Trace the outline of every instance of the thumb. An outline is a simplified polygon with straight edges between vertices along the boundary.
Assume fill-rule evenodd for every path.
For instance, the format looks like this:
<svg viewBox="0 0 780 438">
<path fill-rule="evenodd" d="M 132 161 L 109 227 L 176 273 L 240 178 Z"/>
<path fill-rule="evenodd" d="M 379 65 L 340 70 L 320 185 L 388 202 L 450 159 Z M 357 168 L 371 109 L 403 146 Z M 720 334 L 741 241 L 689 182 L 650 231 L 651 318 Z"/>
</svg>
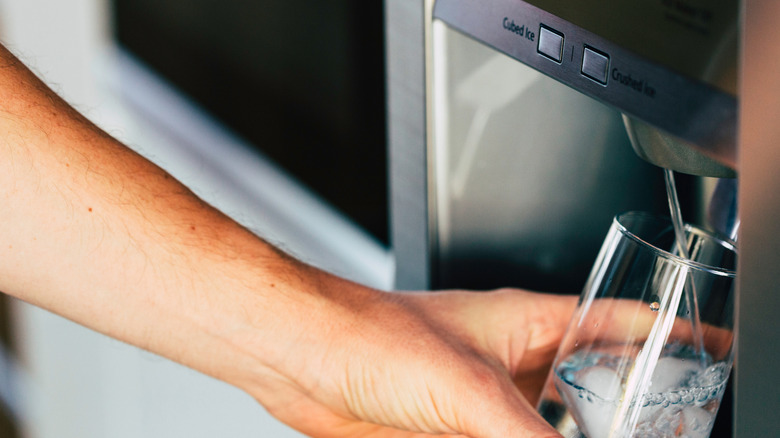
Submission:
<svg viewBox="0 0 780 438">
<path fill-rule="evenodd" d="M 494 368 L 488 373 L 473 379 L 474 391 L 460 391 L 461 396 L 459 405 L 462 410 L 460 417 L 463 423 L 461 429 L 466 436 L 478 438 L 561 438 L 560 434 L 541 417 L 515 386 L 510 376 L 502 370 Z"/>
</svg>

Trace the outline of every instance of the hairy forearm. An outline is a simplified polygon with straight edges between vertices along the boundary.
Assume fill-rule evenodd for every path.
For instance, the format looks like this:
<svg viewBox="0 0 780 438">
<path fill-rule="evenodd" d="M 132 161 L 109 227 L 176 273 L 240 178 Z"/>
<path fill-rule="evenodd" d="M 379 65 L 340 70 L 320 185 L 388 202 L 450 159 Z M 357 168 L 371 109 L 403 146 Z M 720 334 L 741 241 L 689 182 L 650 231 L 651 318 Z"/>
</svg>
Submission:
<svg viewBox="0 0 780 438">
<path fill-rule="evenodd" d="M 8 53 L 0 48 L 0 169 L 0 193 L 4 202 L 0 212 L 0 290 L 107 334 L 161 354 L 233 383 L 252 377 L 243 374 L 260 360 L 276 361 L 274 342 L 294 334 L 293 326 L 321 303 L 319 282 L 331 279 L 285 256 L 203 202 L 161 170 L 109 137 L 68 107 Z"/>
<path fill-rule="evenodd" d="M 529 397 L 536 393 L 575 302 L 520 293 L 476 294 L 384 294 L 338 278 L 293 260 L 206 204 L 163 171 L 116 141 L 74 112 L 0 46 L 0 290 L 64 316 L 96 330 L 167 357 L 242 388 L 283 421 L 314 437 L 420 437 L 416 432 L 447 433 L 485 438 L 515 436 L 555 436 L 514 384 L 520 384 Z"/>
</svg>

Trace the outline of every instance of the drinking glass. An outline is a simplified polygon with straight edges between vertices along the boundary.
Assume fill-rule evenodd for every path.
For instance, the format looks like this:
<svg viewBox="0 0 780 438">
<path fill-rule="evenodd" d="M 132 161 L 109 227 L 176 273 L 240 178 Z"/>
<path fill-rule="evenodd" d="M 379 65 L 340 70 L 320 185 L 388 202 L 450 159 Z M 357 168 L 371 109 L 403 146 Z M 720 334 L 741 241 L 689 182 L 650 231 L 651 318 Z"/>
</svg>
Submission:
<svg viewBox="0 0 780 438">
<path fill-rule="evenodd" d="M 632 211 L 615 217 L 580 298 L 579 303 L 562 342 L 543 390 L 538 408 L 543 417 L 565 437 L 708 437 L 728 379 L 733 359 L 733 340 L 736 246 L 728 240 L 689 225 L 684 226 L 689 260 L 679 256 L 670 219 Z"/>
</svg>

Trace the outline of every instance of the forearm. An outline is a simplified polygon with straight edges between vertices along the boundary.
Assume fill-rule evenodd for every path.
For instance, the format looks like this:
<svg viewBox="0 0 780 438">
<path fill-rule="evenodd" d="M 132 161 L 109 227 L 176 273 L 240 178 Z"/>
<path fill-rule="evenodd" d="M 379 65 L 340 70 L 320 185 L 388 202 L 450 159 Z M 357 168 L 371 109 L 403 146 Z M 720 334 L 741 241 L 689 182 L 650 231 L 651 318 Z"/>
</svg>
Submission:
<svg viewBox="0 0 780 438">
<path fill-rule="evenodd" d="M 406 295 L 381 293 L 326 274 L 287 257 L 199 199 L 171 177 L 99 130 L 73 111 L 0 46 L 0 287 L 3 291 L 109 335 L 154 352 L 238 386 L 255 397 L 277 417 L 307 434 L 324 437 L 378 437 L 423 436 L 417 433 L 450 433 L 473 437 L 555 436 L 512 382 L 512 376 L 528 395 L 539 390 L 524 378 L 544 375 L 575 302 L 519 293 Z"/>
<path fill-rule="evenodd" d="M 241 375 L 258 359 L 273 361 L 274 341 L 290 336 L 295 324 L 321 303 L 315 279 L 322 275 L 288 258 L 201 201 L 164 172 L 116 142 L 67 107 L 4 50 L 0 49 L 0 187 L 4 203 L 0 211 L 0 289 L 102 332 L 169 357 L 234 383 L 249 376 Z"/>
</svg>

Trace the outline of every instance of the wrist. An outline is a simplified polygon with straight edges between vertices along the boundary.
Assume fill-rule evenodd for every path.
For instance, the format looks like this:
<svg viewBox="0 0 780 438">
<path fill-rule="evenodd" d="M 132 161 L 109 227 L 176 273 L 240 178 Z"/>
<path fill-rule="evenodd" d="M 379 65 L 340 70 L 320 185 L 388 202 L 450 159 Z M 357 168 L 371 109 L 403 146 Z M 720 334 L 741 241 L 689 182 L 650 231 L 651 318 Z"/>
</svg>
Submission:
<svg viewBox="0 0 780 438">
<path fill-rule="evenodd" d="M 284 265 L 279 268 L 270 282 L 267 274 L 262 274 L 257 286 L 247 293 L 240 308 L 241 315 L 226 317 L 226 321 L 241 321 L 226 333 L 226 344 L 244 359 L 231 359 L 224 369 L 232 369 L 231 376 L 224 375 L 219 377 L 248 392 L 269 409 L 273 409 L 280 384 L 294 385 L 303 388 L 315 388 L 324 364 L 334 346 L 348 343 L 346 339 L 360 328 L 359 321 L 368 307 L 379 301 L 380 292 L 342 279 L 285 257 Z"/>
</svg>

